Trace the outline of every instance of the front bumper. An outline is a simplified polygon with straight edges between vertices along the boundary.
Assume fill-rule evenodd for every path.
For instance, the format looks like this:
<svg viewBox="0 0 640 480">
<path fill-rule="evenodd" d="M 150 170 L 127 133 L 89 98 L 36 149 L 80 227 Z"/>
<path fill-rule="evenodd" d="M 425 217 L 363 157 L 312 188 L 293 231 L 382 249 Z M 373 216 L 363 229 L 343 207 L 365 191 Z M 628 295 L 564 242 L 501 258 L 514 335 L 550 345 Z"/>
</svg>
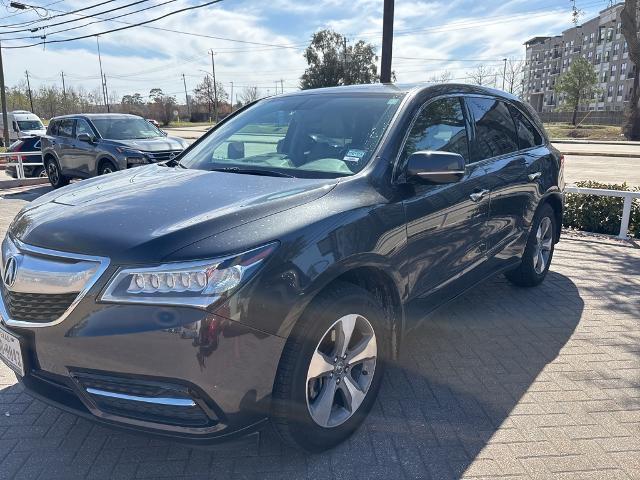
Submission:
<svg viewBox="0 0 640 480">
<path fill-rule="evenodd" d="M 79 308 L 59 325 L 33 329 L 2 326 L 20 337 L 27 374 L 19 381 L 39 398 L 82 416 L 88 416 L 109 424 L 189 441 L 204 442 L 245 432 L 268 418 L 273 383 L 284 340 L 252 329 L 241 324 L 192 309 L 184 309 L 113 305 L 106 307 L 97 306 L 76 317 L 75 313 L 85 309 Z"/>
<path fill-rule="evenodd" d="M 285 340 L 203 310 L 186 307 L 106 304 L 96 301 L 104 283 L 116 267 L 105 267 L 99 278 L 64 315 L 61 321 L 41 324 L 0 320 L 4 328 L 20 338 L 26 373 L 20 380 L 35 396 L 64 409 L 108 424 L 193 442 L 208 442 L 250 432 L 268 418 L 275 375 Z M 0 287 L 0 310 L 7 318 L 6 292 Z"/>
</svg>

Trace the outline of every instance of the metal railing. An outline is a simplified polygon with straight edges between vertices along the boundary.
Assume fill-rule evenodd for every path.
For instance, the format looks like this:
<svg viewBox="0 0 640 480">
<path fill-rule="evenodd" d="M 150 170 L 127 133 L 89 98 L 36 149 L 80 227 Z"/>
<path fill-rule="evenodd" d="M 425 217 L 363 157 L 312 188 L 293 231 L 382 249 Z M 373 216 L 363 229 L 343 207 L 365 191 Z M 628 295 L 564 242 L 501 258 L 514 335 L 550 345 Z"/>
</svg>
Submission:
<svg viewBox="0 0 640 480">
<path fill-rule="evenodd" d="M 0 153 L 0 159 L 6 159 L 6 163 L 3 163 L 7 166 L 16 166 L 17 179 L 26 179 L 24 168 L 24 166 L 44 166 L 42 161 L 35 162 L 31 162 L 25 161 L 25 157 L 34 156 L 41 156 L 41 152 L 37 151 L 32 152 L 12 152 Z"/>
<path fill-rule="evenodd" d="M 631 212 L 632 203 L 633 199 L 640 199 L 640 192 L 614 190 L 589 188 L 575 187 L 567 186 L 564 190 L 565 193 L 591 195 L 613 197 L 619 197 L 624 198 L 621 222 L 618 238 L 623 239 L 627 239 Z"/>
</svg>

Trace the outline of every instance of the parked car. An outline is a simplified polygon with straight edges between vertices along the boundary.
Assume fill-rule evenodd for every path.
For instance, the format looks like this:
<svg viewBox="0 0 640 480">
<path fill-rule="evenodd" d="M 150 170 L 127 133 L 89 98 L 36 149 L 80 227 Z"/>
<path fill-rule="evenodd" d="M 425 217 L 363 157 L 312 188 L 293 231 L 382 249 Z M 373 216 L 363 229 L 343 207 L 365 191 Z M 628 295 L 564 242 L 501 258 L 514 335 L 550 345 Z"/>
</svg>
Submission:
<svg viewBox="0 0 640 480">
<path fill-rule="evenodd" d="M 25 137 L 38 136 L 42 136 L 45 132 L 45 128 L 40 118 L 35 114 L 31 112 L 23 110 L 17 110 L 8 112 L 9 137 L 11 142 L 14 142 Z M 0 132 L 2 132 L 4 127 L 3 117 L 0 113 Z"/>
<path fill-rule="evenodd" d="M 16 152 L 26 153 L 29 152 L 40 152 L 40 137 L 26 137 L 13 143 L 7 148 L 7 153 Z M 27 155 L 22 158 L 23 163 L 39 163 L 39 165 L 23 165 L 25 177 L 48 177 L 42 163 L 42 155 Z M 17 167 L 14 165 L 8 165 L 6 168 L 7 175 L 13 178 L 18 178 L 17 171 Z M 12 163 L 17 161 L 17 156 L 15 157 L 6 157 L 7 161 Z"/>
<path fill-rule="evenodd" d="M 545 280 L 560 233 L 562 212 L 563 162 L 531 108 L 510 94 L 474 85 L 407 86 L 371 85 L 312 90 L 263 99 L 236 112 L 192 145 L 175 164 L 152 165 L 76 184 L 47 194 L 26 207 L 14 220 L 2 245 L 2 350 L 6 361 L 29 391 L 45 401 L 101 422 L 193 442 L 210 442 L 254 431 L 270 421 L 286 442 L 314 452 L 333 447 L 355 431 L 374 404 L 387 361 L 397 357 L 402 341 L 432 310 L 490 276 L 502 273 L 517 286 L 533 287 Z"/>
<path fill-rule="evenodd" d="M 180 155 L 188 144 L 185 140 L 175 137 L 169 137 L 143 118 L 134 115 L 116 114 L 83 114 L 55 117 L 50 121 L 46 134 L 42 138 L 41 147 L 45 165 L 51 184 L 55 188 L 67 185 L 72 178 L 86 178 L 151 163 L 168 161 Z"/>
</svg>

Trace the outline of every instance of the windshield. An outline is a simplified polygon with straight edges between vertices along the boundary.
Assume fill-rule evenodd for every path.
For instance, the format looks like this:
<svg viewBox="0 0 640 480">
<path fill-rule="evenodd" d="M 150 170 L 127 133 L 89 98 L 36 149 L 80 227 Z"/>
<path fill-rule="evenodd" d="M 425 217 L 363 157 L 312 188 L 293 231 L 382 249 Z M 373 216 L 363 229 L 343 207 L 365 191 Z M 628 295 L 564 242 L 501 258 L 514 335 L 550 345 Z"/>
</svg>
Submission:
<svg viewBox="0 0 640 480">
<path fill-rule="evenodd" d="M 17 122 L 19 129 L 19 130 L 23 131 L 28 130 L 39 130 L 44 129 L 44 127 L 42 123 L 38 120 L 18 120 Z"/>
<path fill-rule="evenodd" d="M 95 118 L 91 120 L 102 138 L 114 140 L 123 140 L 146 139 L 164 136 L 161 131 L 144 119 L 140 118 Z"/>
<path fill-rule="evenodd" d="M 311 94 L 263 100 L 221 126 L 190 151 L 180 162 L 183 167 L 206 170 L 227 169 L 241 172 L 275 171 L 293 176 L 312 177 L 332 177 L 352 175 L 362 170 L 369 160 L 398 107 L 403 94 Z"/>
</svg>

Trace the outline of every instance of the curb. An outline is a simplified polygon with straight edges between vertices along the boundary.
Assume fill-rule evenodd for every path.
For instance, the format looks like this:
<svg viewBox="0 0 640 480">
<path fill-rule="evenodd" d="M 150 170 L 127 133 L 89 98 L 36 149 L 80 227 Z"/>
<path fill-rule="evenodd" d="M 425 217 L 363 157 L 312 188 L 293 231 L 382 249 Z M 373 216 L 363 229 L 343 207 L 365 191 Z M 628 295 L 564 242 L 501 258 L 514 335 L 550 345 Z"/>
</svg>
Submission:
<svg viewBox="0 0 640 480">
<path fill-rule="evenodd" d="M 618 140 L 614 141 L 606 140 L 584 140 L 564 138 L 559 138 L 557 139 L 550 139 L 551 143 L 576 144 L 596 144 L 613 145 L 640 146 L 640 141 L 626 141 Z"/>
<path fill-rule="evenodd" d="M 46 178 L 28 178 L 24 179 L 0 180 L 0 190 L 24 186 L 41 185 L 45 184 L 49 184 L 49 180 Z"/>
<path fill-rule="evenodd" d="M 561 154 L 566 155 L 572 156 L 595 157 L 601 157 L 624 158 L 636 158 L 640 159 L 640 151 L 637 153 L 625 153 L 615 152 L 611 153 L 595 152 L 573 151 L 567 151 L 560 149 Z"/>
</svg>

